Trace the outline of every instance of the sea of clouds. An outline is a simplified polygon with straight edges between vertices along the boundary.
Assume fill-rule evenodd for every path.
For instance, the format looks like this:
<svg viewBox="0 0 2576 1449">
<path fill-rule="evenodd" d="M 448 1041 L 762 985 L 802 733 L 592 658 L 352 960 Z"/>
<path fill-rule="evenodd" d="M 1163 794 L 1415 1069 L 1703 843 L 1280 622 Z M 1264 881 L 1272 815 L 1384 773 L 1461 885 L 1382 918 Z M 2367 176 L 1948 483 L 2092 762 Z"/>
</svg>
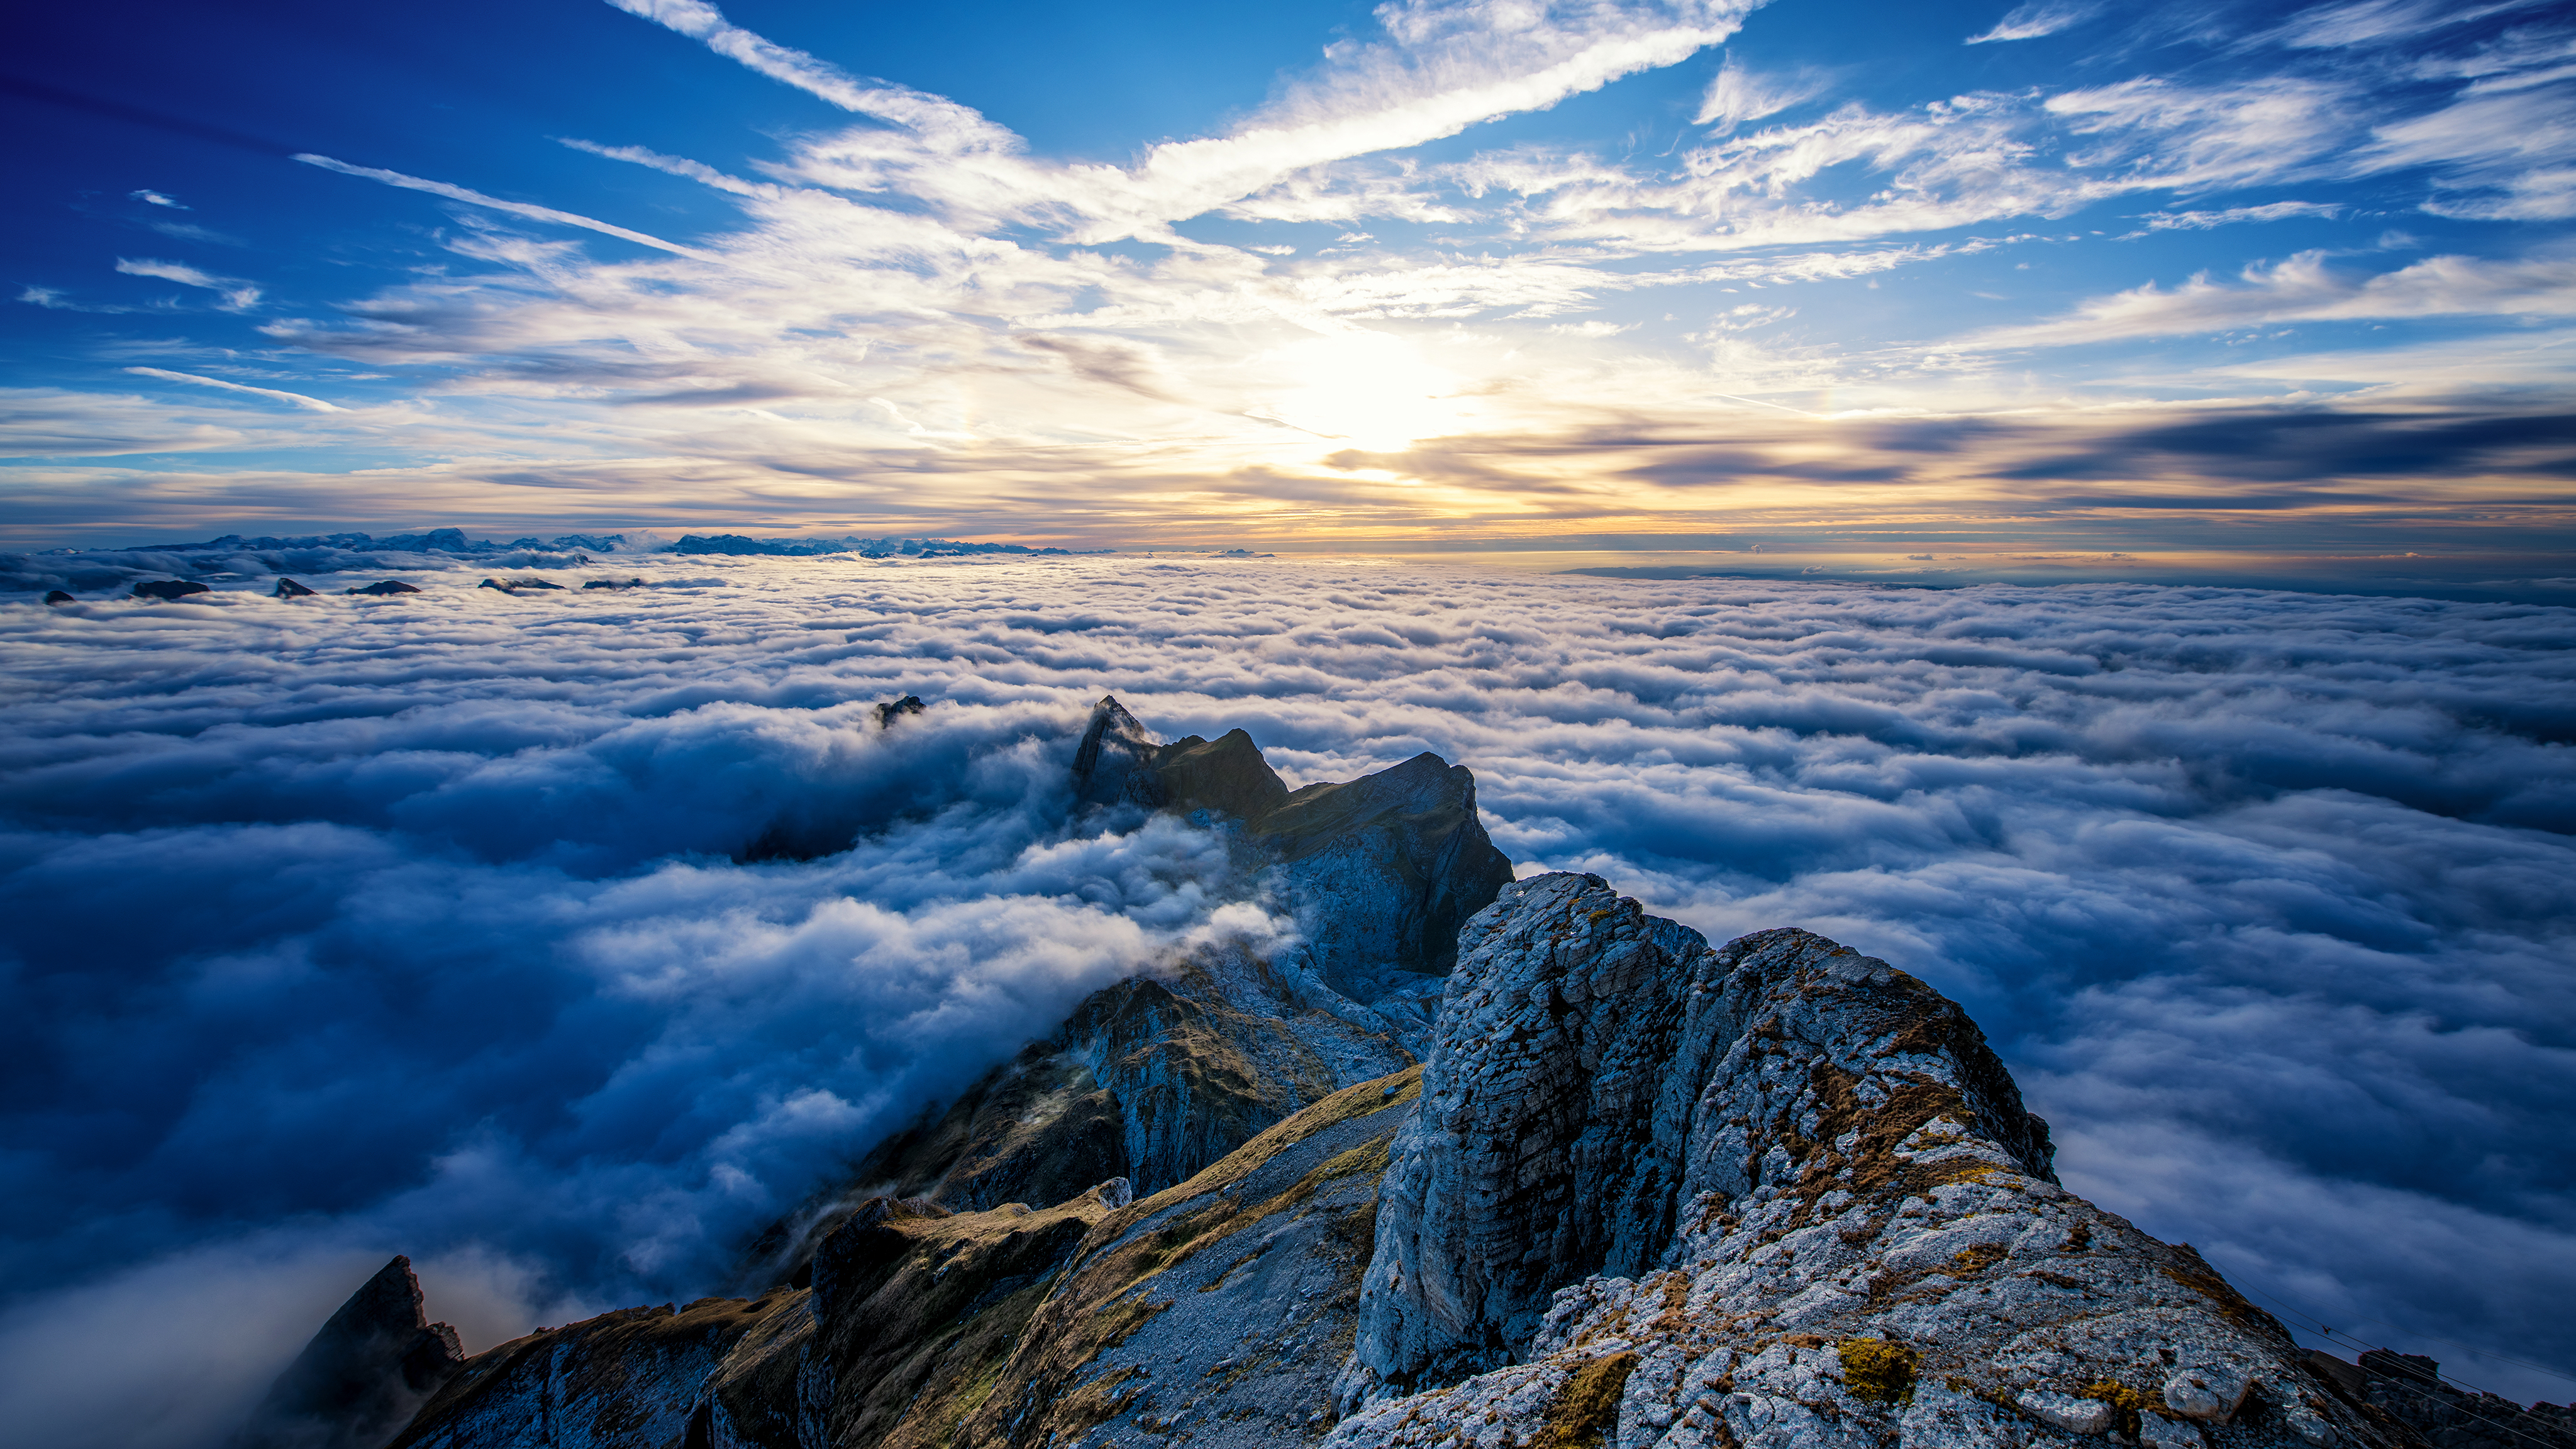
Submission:
<svg viewBox="0 0 2576 1449">
<path fill-rule="evenodd" d="M 2288 1303 L 2522 1397 L 2569 1398 L 2570 1385 L 2509 1362 L 2576 1368 L 2576 1154 L 2576 649 L 2576 609 L 2103 584 L 1923 590 L 1849 584 L 1577 578 L 1356 561 L 618 559 L 655 588 L 508 594 L 476 587 L 485 563 L 419 557 L 413 597 L 276 601 L 247 573 L 192 601 L 0 606 L 0 1386 L 0 1443 L 188 1449 L 218 1438 L 341 1297 L 392 1252 L 408 1252 L 470 1348 L 604 1308 L 725 1288 L 744 1242 L 882 1133 L 1052 1026 L 1078 997 L 1189 940 L 1283 928 L 1224 895 L 1217 843 L 1171 819 L 1070 824 L 1065 770 L 1090 701 L 1114 691 L 1164 738 L 1245 726 L 1292 784 L 1350 777 L 1429 749 L 1474 768 L 1489 828 L 1522 870 L 1586 869 L 1716 938 L 1794 923 L 1894 961 L 1966 1003 L 2057 1131 L 2066 1182 Z M 766 840 L 855 840 L 811 861 L 755 860 Z M 881 729 L 873 705 L 909 692 L 930 706 Z"/>
</svg>

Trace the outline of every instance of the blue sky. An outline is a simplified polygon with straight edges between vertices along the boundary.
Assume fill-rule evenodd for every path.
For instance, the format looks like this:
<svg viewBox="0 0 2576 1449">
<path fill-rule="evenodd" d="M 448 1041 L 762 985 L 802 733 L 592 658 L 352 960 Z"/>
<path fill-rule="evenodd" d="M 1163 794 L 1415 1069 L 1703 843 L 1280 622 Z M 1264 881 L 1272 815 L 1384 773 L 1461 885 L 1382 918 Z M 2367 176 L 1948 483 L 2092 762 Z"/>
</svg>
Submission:
<svg viewBox="0 0 2576 1449">
<path fill-rule="evenodd" d="M 5 71 L 12 168 L 0 542 L 17 547 L 345 527 L 654 528 L 941 534 L 1097 545 L 1580 546 L 1604 539 L 1845 553 L 2058 548 L 2184 557 L 2511 556 L 2522 574 L 2567 573 L 2570 314 L 2576 314 L 2576 27 L 2554 6 L 2366 0 L 2310 6 L 1782 3 L 868 7 L 624 0 L 413 12 L 139 6 L 41 16 Z"/>
</svg>

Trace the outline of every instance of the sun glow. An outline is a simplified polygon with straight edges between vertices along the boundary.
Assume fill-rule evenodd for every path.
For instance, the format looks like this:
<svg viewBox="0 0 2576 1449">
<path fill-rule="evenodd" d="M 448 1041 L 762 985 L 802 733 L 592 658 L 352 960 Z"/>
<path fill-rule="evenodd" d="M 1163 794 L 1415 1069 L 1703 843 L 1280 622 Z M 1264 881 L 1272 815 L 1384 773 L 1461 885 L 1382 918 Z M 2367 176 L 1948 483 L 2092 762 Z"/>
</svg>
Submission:
<svg viewBox="0 0 2576 1449">
<path fill-rule="evenodd" d="M 1460 380 L 1454 373 L 1427 360 L 1418 346 L 1403 338 L 1380 332 L 1358 330 L 1294 343 L 1252 360 L 1271 382 L 1267 395 L 1247 414 L 1367 449 L 1397 448 L 1417 439 L 1460 430 L 1469 420 L 1471 409 L 1457 394 Z"/>
</svg>

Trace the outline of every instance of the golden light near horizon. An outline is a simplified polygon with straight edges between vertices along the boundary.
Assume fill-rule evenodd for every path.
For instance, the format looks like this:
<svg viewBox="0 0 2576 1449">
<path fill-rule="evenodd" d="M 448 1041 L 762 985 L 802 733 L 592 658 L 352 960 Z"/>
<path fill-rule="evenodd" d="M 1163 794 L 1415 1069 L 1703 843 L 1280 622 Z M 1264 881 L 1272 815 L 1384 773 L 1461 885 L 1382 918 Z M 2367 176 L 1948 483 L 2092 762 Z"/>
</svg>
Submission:
<svg viewBox="0 0 2576 1449">
<path fill-rule="evenodd" d="M 1254 366 L 1276 380 L 1273 390 L 1247 415 L 1283 424 L 1305 433 L 1372 451 L 1399 448 L 1420 439 L 1461 430 L 1476 421 L 1472 401 L 1457 396 L 1462 380 L 1450 370 L 1430 361 L 1418 345 L 1403 337 L 1371 330 L 1354 331 L 1296 341 L 1250 359 Z"/>
</svg>

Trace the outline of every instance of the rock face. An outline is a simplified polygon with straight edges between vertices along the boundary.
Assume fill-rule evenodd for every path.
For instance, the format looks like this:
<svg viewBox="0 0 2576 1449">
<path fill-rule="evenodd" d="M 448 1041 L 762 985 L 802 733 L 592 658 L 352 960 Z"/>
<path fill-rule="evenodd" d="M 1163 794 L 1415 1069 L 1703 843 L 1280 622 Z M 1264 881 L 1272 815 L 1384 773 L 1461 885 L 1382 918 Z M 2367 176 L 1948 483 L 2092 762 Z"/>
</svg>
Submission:
<svg viewBox="0 0 2576 1449">
<path fill-rule="evenodd" d="M 460 1371 L 464 1362 L 456 1332 L 445 1323 L 428 1323 L 421 1290 L 407 1257 L 397 1256 L 364 1285 L 329 1319 L 282 1375 L 230 1444 L 230 1449 L 380 1449 L 414 1417 L 431 1395 Z"/>
<path fill-rule="evenodd" d="M 1769 930 L 1717 947 L 1584 875 L 1494 881 L 1465 771 L 1420 759 L 1353 783 L 1288 792 L 1243 734 L 1162 744 L 1108 700 L 1093 716 L 1074 781 L 1087 810 L 1179 810 L 1226 834 L 1249 888 L 1352 918 L 1317 922 L 1305 953 L 1211 952 L 1094 995 L 1058 1032 L 874 1153 L 861 1173 L 880 1190 L 813 1206 L 754 1255 L 750 1295 L 623 1311 L 504 1344 L 453 1369 L 395 1442 L 439 1449 L 1179 1449 L 1881 1449 L 2431 1449 L 2494 1449 L 2474 1421 L 2530 1426 L 2515 1449 L 2563 1449 L 2564 1413 L 2503 1411 L 2437 1383 L 2428 1360 L 2311 1358 L 2187 1246 L 2162 1244 L 2056 1184 L 2048 1135 L 1974 1025 L 1954 1004 L 1903 972 L 1801 930 Z M 407 1271 L 362 1290 L 305 1358 L 339 1365 L 347 1319 L 425 1333 Z M 291 1413 L 345 1400 L 290 1383 L 384 1384 L 401 1343 L 356 1357 L 374 1373 L 296 1366 L 271 1400 Z M 1447 947 L 1431 937 L 1481 888 L 1487 898 Z M 326 1443 L 376 1446 L 390 1430 L 351 1428 Z M 1362 997 L 1408 972 L 1434 985 Z M 1413 1030 L 1389 1002 L 1437 1008 Z"/>
<path fill-rule="evenodd" d="M 1805 1228 L 1827 1192 L 1897 1199 L 1937 1178 L 1888 1156 L 1936 1118 L 1998 1149 L 2007 1170 L 2053 1186 L 2046 1126 L 2024 1112 L 2011 1078 L 1958 1009 L 1922 985 L 1819 937 L 1793 930 L 1758 933 L 1713 951 L 1696 931 L 1647 916 L 1593 876 L 1554 875 L 1506 887 L 1500 904 L 1470 928 L 1434 1048 L 1423 1117 L 1404 1135 L 1390 1176 L 1359 1359 L 1390 1383 L 1407 1384 L 1511 1355 L 1535 1334 L 1557 1288 L 1597 1272 L 1633 1278 L 1661 1266 L 1677 1235 L 1708 1232 L 1730 1203 L 1797 1199 L 1796 1228 Z M 1960 1170 L 1991 1175 L 1994 1151 Z"/>
<path fill-rule="evenodd" d="M 1470 925 L 1430 1059 L 1422 1110 L 1396 1141 L 1350 1369 L 1331 1446 L 1520 1442 L 1577 1420 L 1622 1449 L 1870 1444 L 2028 1446 L 2108 1433 L 2159 1446 L 2394 1444 L 2405 1434 L 2331 1394 L 2280 1327 L 2186 1247 L 2167 1246 L 2062 1190 L 2050 1175 L 2048 1135 L 1965 1015 L 1917 980 L 1800 930 L 1766 931 L 1712 950 L 1692 931 L 1647 917 L 1595 877 L 1556 875 L 1519 883 Z"/>
</svg>

